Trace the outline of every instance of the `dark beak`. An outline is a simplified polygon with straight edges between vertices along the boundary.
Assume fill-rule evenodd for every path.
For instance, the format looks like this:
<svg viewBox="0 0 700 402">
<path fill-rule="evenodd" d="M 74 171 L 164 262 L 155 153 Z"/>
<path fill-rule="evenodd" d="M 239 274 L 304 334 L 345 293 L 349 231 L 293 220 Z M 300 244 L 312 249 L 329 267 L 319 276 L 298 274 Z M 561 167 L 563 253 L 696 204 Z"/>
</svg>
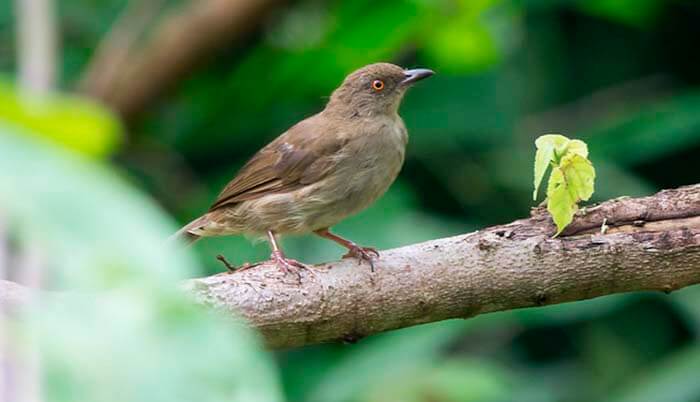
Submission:
<svg viewBox="0 0 700 402">
<path fill-rule="evenodd" d="M 400 84 L 409 85 L 426 78 L 431 76 L 435 73 L 431 70 L 427 69 L 411 69 L 409 70 L 404 70 L 405 78 Z"/>
</svg>

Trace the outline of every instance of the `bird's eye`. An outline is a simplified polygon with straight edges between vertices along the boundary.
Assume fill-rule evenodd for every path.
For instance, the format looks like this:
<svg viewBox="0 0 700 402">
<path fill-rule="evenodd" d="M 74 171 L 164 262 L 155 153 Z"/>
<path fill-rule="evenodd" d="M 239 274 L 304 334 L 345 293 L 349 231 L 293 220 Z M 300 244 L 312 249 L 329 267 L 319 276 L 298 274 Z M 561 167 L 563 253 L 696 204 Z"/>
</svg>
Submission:
<svg viewBox="0 0 700 402">
<path fill-rule="evenodd" d="M 378 79 L 376 80 L 374 80 L 371 85 L 374 90 L 378 92 L 382 91 L 383 90 L 385 85 L 383 81 Z"/>
</svg>

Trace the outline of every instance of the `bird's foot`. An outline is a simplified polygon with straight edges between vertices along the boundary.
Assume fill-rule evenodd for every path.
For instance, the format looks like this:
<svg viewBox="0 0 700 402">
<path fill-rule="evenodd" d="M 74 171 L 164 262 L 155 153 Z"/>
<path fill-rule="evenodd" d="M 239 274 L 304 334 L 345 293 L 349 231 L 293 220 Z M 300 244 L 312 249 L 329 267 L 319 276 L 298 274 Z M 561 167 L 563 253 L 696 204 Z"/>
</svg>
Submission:
<svg viewBox="0 0 700 402">
<path fill-rule="evenodd" d="M 296 260 L 286 257 L 282 251 L 274 251 L 271 255 L 271 260 L 282 272 L 296 274 L 300 284 L 301 282 L 301 270 L 307 270 L 313 274 L 313 271 L 311 267 Z"/>
<path fill-rule="evenodd" d="M 363 247 L 355 245 L 349 247 L 348 252 L 342 258 L 348 258 L 353 257 L 358 259 L 358 263 L 361 263 L 363 261 L 367 261 L 369 264 L 372 272 L 374 272 L 374 260 L 379 257 L 379 252 L 375 248 L 369 247 Z"/>
<path fill-rule="evenodd" d="M 246 270 L 257 266 L 262 263 L 256 263 L 252 264 L 247 262 L 242 265 L 237 267 L 230 263 L 223 255 L 220 254 L 215 257 L 224 265 L 229 273 Z"/>
<path fill-rule="evenodd" d="M 301 270 L 306 270 L 315 275 L 312 268 L 296 260 L 287 257 L 280 251 L 276 251 L 271 254 L 270 261 L 277 266 L 280 270 L 286 274 L 289 273 L 296 275 L 301 284 Z M 247 262 L 242 265 L 237 267 L 230 263 L 223 255 L 219 254 L 216 257 L 226 268 L 229 273 L 240 272 L 263 264 L 265 262 L 249 263 Z"/>
</svg>

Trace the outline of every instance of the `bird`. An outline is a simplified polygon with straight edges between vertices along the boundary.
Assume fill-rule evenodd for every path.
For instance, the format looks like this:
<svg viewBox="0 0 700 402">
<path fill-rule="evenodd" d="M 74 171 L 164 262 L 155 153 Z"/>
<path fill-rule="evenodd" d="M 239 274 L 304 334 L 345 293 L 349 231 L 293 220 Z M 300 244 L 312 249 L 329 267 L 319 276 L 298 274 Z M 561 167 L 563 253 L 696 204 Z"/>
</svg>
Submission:
<svg viewBox="0 0 700 402">
<path fill-rule="evenodd" d="M 338 88 L 333 91 L 324 109 L 320 112 L 299 122 L 257 152 L 239 171 L 220 193 L 207 212 L 186 225 L 171 237 L 190 245 L 203 237 L 237 235 L 268 239 L 272 252 L 269 260 L 285 273 L 296 272 L 308 266 L 287 256 L 279 246 L 278 235 L 312 233 L 335 242 L 349 251 L 343 257 L 354 257 L 369 264 L 372 271 L 379 254 L 375 248 L 361 246 L 330 231 L 331 227 L 348 217 L 364 210 L 384 194 L 395 180 L 403 164 L 408 137 L 406 126 L 397 111 L 408 88 L 435 73 L 430 69 L 405 69 L 394 64 L 381 62 L 365 66 L 349 74 Z M 217 256 L 231 270 L 235 269 L 221 256 Z M 243 265 L 246 269 L 261 264 Z"/>
</svg>

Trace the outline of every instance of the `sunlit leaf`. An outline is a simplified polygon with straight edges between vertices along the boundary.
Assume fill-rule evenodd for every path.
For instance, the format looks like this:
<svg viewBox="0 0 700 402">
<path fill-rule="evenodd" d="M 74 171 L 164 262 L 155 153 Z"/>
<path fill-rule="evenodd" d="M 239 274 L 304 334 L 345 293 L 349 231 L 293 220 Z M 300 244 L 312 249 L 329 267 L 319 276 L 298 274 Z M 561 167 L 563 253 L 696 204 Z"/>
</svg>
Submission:
<svg viewBox="0 0 700 402">
<path fill-rule="evenodd" d="M 72 95 L 52 94 L 45 97 L 37 97 L 32 95 L 20 93 L 7 82 L 0 81 L 0 120 L 11 123 L 29 130 L 23 132 L 47 138 L 62 146 L 93 157 L 103 157 L 113 153 L 121 141 L 122 131 L 121 125 L 117 118 L 106 109 L 90 100 Z"/>
<path fill-rule="evenodd" d="M 579 201 L 588 200 L 593 193 L 594 189 L 595 170 L 590 162 L 578 154 L 568 153 L 561 161 L 560 165 L 553 168 L 547 191 L 548 201 L 547 207 L 553 218 L 558 228 L 557 235 L 572 221 L 574 213 L 578 210 L 577 205 Z"/>
<path fill-rule="evenodd" d="M 588 152 L 587 144 L 579 140 L 571 140 L 564 136 L 556 134 L 542 135 L 535 142 L 537 148 L 535 160 L 534 175 L 534 187 L 533 198 L 536 199 L 538 188 L 545 174 L 547 168 L 551 163 L 552 169 L 547 188 L 547 207 L 558 229 L 557 236 L 572 221 L 574 215 L 578 208 L 578 202 L 588 200 L 594 192 L 595 171 L 591 163 L 587 158 Z"/>
<path fill-rule="evenodd" d="M 583 157 L 583 158 L 587 158 L 588 156 L 588 148 L 587 144 L 582 141 L 574 139 L 575 140 L 570 140 L 568 144 L 567 143 L 567 148 L 568 152 L 571 152 L 579 155 Z"/>
<path fill-rule="evenodd" d="M 570 224 L 577 209 L 576 199 L 572 195 L 570 190 L 566 184 L 565 176 L 561 168 L 554 167 L 551 174 L 547 191 L 547 208 L 551 215 L 558 229 L 557 234 L 559 234 L 564 228 Z"/>
<path fill-rule="evenodd" d="M 548 167 L 550 163 L 559 159 L 566 151 L 567 147 L 571 142 L 567 137 L 557 134 L 550 134 L 541 136 L 536 139 L 535 144 L 537 149 L 535 158 L 534 173 L 534 184 L 533 199 L 536 200 L 539 187 Z M 581 148 L 578 144 L 574 146 L 577 150 Z"/>
<path fill-rule="evenodd" d="M 572 221 L 574 213 L 578 210 L 577 202 L 588 200 L 593 193 L 594 189 L 595 170 L 590 162 L 578 154 L 568 153 L 561 161 L 560 165 L 553 168 L 547 191 L 548 201 L 547 207 L 553 218 L 558 228 L 557 235 Z"/>
<path fill-rule="evenodd" d="M 593 193 L 594 187 L 595 171 L 590 161 L 578 154 L 570 153 L 561 159 L 560 168 L 564 173 L 566 185 L 572 197 L 576 202 L 581 201 L 585 201 L 589 199 Z"/>
<path fill-rule="evenodd" d="M 440 71 L 446 73 L 457 73 L 481 71 L 491 66 L 500 60 L 500 54 L 492 35 L 484 25 L 476 21 L 455 20 L 442 24 L 441 29 L 433 31 L 430 37 L 426 39 L 425 55 L 430 65 L 440 66 Z"/>
<path fill-rule="evenodd" d="M 498 30 L 493 29 L 493 25 L 498 25 L 493 20 L 501 21 L 506 19 L 506 13 L 492 13 L 490 18 L 486 18 L 486 13 L 493 10 L 502 1 L 498 0 L 481 0 L 477 1 L 457 1 L 444 8 L 436 7 L 433 18 L 421 35 L 423 45 L 421 50 L 428 62 L 445 73 L 479 72 L 491 67 L 502 59 L 502 53 L 497 36 Z M 511 24 L 505 23 L 500 25 L 511 27 Z M 510 36 L 514 36 L 514 32 L 509 32 Z"/>
</svg>

